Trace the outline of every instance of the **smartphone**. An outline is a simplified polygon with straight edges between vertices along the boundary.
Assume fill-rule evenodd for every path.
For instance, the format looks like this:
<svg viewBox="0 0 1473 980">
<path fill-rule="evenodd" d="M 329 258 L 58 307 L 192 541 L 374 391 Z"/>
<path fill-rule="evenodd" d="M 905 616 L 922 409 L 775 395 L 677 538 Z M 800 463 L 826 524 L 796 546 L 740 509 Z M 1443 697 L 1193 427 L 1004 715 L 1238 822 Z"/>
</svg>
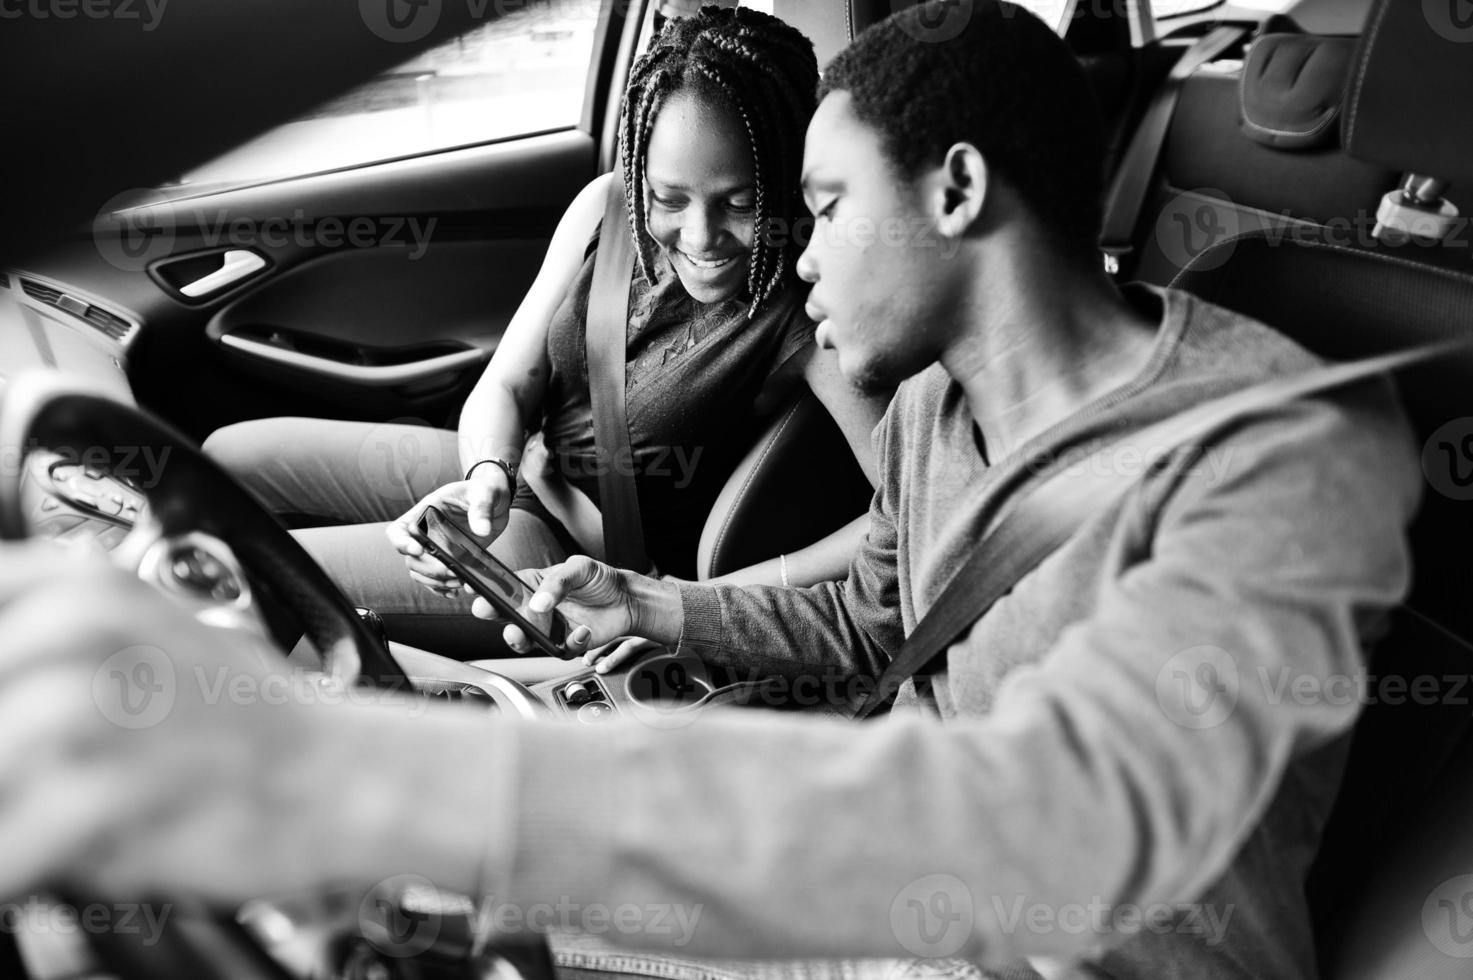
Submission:
<svg viewBox="0 0 1473 980">
<path fill-rule="evenodd" d="M 487 552 L 483 545 L 439 509 L 432 506 L 426 509 L 418 525 L 410 530 L 411 536 L 443 563 L 463 582 L 493 605 L 502 617 L 516 624 L 539 650 L 549 656 L 566 659 L 570 656 L 563 645 L 569 630 L 565 618 L 554 609 L 550 629 L 544 632 L 527 620 L 519 611 L 532 596 L 525 583 L 510 569 Z"/>
</svg>

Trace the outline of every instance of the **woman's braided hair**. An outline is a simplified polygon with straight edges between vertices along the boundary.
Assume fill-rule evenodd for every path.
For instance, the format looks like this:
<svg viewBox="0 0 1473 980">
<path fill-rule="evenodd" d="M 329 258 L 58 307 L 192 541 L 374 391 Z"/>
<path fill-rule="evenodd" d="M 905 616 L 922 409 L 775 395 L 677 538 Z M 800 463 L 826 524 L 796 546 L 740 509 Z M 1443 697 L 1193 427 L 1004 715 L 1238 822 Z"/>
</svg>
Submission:
<svg viewBox="0 0 1473 980">
<path fill-rule="evenodd" d="M 706 5 L 693 17 L 670 20 L 631 71 L 620 122 L 623 177 L 640 269 L 647 280 L 656 278 L 644 204 L 645 161 L 650 133 L 659 110 L 672 93 L 687 89 L 732 112 L 745 129 L 752 157 L 756 189 L 754 244 L 748 272 L 749 317 L 782 285 L 799 251 L 793 226 L 803 207 L 799 183 L 804 133 L 815 108 L 818 73 L 811 41 L 778 18 L 747 8 L 725 9 Z"/>
</svg>

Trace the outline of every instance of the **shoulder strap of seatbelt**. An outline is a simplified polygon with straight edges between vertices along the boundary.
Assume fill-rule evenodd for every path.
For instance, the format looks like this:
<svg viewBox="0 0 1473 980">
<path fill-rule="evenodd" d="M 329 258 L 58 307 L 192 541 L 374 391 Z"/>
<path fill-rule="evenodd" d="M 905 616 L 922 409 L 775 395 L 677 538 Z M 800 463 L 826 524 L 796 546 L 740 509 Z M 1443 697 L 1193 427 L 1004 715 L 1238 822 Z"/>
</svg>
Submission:
<svg viewBox="0 0 1473 980">
<path fill-rule="evenodd" d="M 634 273 L 634 248 L 628 220 L 623 182 L 616 171 L 611 181 L 595 259 L 586 320 L 586 353 L 606 560 L 613 565 L 642 572 L 649 568 L 634 476 L 634 460 L 629 435 L 626 404 L 627 334 L 630 289 Z"/>
<path fill-rule="evenodd" d="M 1150 188 L 1184 81 L 1203 65 L 1210 62 L 1251 32 L 1244 26 L 1225 25 L 1214 29 L 1182 54 L 1145 111 L 1122 159 L 1106 199 L 1100 244 L 1108 270 L 1112 275 L 1120 273 L 1122 261 L 1133 251 L 1133 235 Z"/>
<path fill-rule="evenodd" d="M 929 668 L 962 633 L 970 629 L 994 604 L 1076 532 L 1091 515 L 1101 513 L 1139 481 L 1137 476 L 1126 475 L 1121 468 L 1104 465 L 1074 467 L 1044 476 L 999 517 L 994 527 L 941 592 L 879 679 L 876 688 L 853 706 L 855 718 L 865 718 L 891 700 L 903 682 Z M 1155 458 L 1168 451 L 1197 444 L 1229 424 L 1293 400 L 1407 366 L 1464 346 L 1459 343 L 1446 343 L 1318 368 L 1297 376 L 1275 379 L 1219 398 L 1139 430 L 1098 450 L 1095 458 L 1110 457 L 1133 450 L 1141 460 Z"/>
</svg>

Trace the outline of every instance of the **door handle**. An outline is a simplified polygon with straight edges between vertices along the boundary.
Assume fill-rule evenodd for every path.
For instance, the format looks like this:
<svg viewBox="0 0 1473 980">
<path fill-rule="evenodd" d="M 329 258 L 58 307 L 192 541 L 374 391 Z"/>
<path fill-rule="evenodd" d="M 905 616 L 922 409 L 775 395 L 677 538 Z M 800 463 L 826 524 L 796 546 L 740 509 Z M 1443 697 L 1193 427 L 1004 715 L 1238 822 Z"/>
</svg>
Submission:
<svg viewBox="0 0 1473 980">
<path fill-rule="evenodd" d="M 219 269 L 181 287 L 180 292 L 189 298 L 199 298 L 221 290 L 240 281 L 265 267 L 267 263 L 263 257 L 252 251 L 240 249 L 233 249 L 223 253 L 223 264 Z"/>
<path fill-rule="evenodd" d="M 219 338 L 221 344 L 234 350 L 288 367 L 307 371 L 336 381 L 371 387 L 385 387 L 409 384 L 427 380 L 477 365 L 486 359 L 487 353 L 479 349 L 470 349 L 405 363 L 382 365 L 357 365 L 309 354 L 234 334 L 225 334 Z"/>
</svg>

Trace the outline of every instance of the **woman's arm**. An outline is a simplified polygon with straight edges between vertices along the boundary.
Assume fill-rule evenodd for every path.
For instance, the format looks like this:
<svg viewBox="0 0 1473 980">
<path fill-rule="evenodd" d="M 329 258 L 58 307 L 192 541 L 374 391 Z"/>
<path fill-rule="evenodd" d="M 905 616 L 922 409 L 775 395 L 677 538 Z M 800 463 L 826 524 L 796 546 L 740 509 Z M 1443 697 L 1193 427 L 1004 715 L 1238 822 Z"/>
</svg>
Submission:
<svg viewBox="0 0 1473 980">
<path fill-rule="evenodd" d="M 601 221 L 612 174 L 604 174 L 590 182 L 570 204 L 553 235 L 538 275 L 512 318 L 492 358 L 463 406 L 458 431 L 461 468 L 468 471 L 480 461 L 496 458 L 507 461 L 515 471 L 521 460 L 527 429 L 540 417 L 549 371 L 547 344 L 551 321 L 583 264 L 588 240 Z M 476 468 L 471 478 L 446 485 L 428 495 L 386 529 L 391 543 L 406 559 L 412 577 L 438 592 L 453 593 L 460 585 L 441 563 L 426 555 L 404 528 L 418 521 L 425 508 L 433 504 L 464 512 L 471 532 L 492 540 L 504 528 L 515 488 L 500 466 L 487 465 Z"/>
<path fill-rule="evenodd" d="M 758 403 L 770 403 L 783 395 L 801 378 L 834 418 L 872 487 L 877 483 L 877 471 L 870 435 L 887 408 L 890 395 L 872 396 L 860 394 L 839 372 L 836 353 L 810 344 L 788 360 L 773 376 Z M 740 585 L 783 585 L 783 568 L 786 564 L 788 586 L 802 587 L 845 577 L 850 562 L 869 529 L 866 515 L 858 515 L 851 523 L 803 549 L 711 579 L 712 583 Z"/>
<path fill-rule="evenodd" d="M 601 221 L 612 173 L 598 176 L 583 189 L 568 208 L 555 231 L 539 273 L 510 322 L 488 366 L 464 404 L 458 428 L 460 459 L 465 470 L 481 460 L 496 457 L 518 466 L 529 426 L 540 414 L 549 369 L 547 343 L 551 321 L 582 265 L 589 237 Z"/>
</svg>

